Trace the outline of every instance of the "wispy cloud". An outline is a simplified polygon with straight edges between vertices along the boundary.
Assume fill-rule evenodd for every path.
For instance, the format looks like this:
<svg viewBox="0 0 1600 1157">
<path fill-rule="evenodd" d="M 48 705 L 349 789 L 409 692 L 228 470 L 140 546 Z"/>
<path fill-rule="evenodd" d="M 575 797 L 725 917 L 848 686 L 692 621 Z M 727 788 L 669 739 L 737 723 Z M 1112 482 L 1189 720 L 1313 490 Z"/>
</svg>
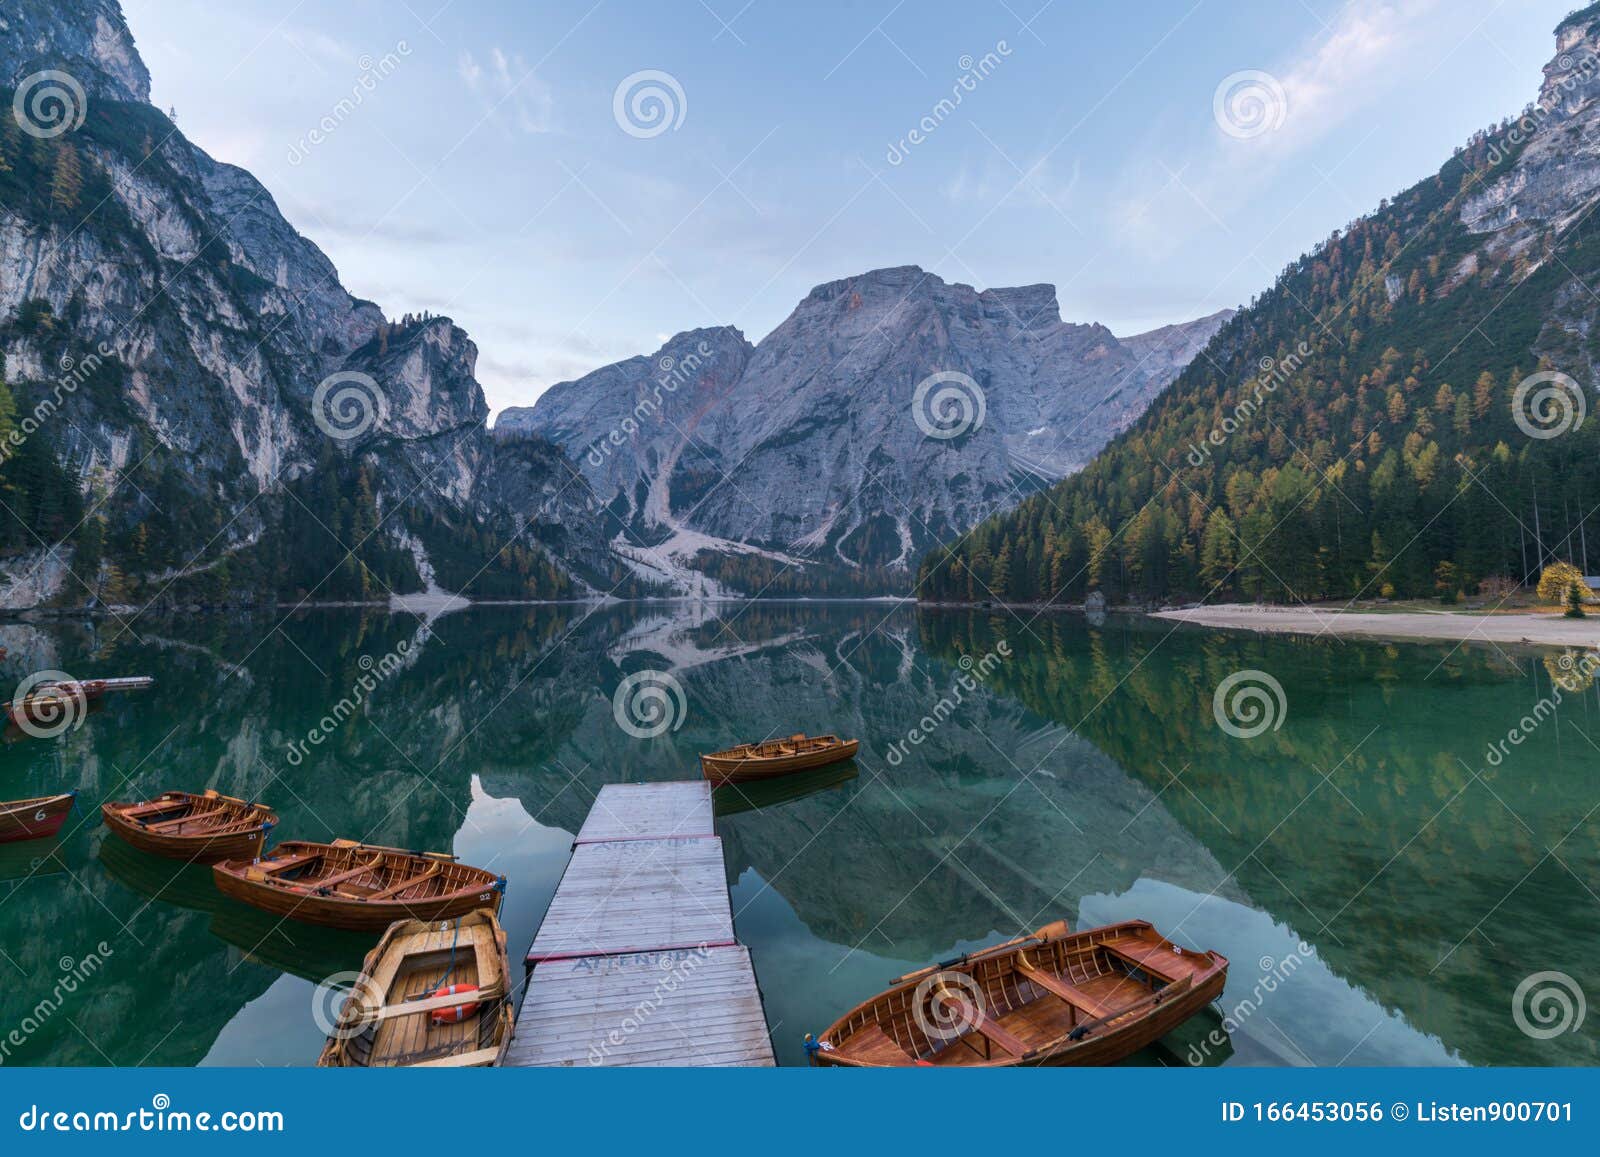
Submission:
<svg viewBox="0 0 1600 1157">
<path fill-rule="evenodd" d="M 463 50 L 458 59 L 457 73 L 463 82 L 483 103 L 485 111 L 529 134 L 550 133 L 554 128 L 554 100 L 550 87 L 533 72 L 522 55 L 514 52 L 509 56 L 498 47 L 493 47 L 482 61 L 469 50 Z"/>
<path fill-rule="evenodd" d="M 1147 257 L 1167 257 L 1194 228 L 1220 227 L 1259 196 L 1260 188 L 1288 164 L 1305 157 L 1341 129 L 1393 97 L 1394 89 L 1414 83 L 1427 68 L 1418 66 L 1433 55 L 1428 46 L 1456 44 L 1464 5 L 1443 6 L 1438 0 L 1349 0 L 1318 33 L 1285 58 L 1274 61 L 1235 61 L 1240 70 L 1257 70 L 1268 79 L 1255 87 L 1273 106 L 1266 111 L 1273 126 L 1257 132 L 1229 132 L 1220 115 L 1210 124 L 1203 144 L 1180 155 L 1142 156 L 1124 171 L 1123 186 L 1136 191 L 1119 200 L 1113 217 L 1120 237 Z M 1196 97 L 1211 112 L 1212 92 Z M 1220 85 L 1229 69 L 1221 62 L 1216 80 Z"/>
</svg>

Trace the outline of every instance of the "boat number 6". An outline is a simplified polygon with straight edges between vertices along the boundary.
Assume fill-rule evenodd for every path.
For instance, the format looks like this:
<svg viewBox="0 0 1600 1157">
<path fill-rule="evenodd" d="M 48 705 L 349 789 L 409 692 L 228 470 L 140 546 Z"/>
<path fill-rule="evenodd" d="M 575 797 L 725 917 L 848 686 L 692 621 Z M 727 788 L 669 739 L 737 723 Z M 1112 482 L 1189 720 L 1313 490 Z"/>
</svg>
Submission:
<svg viewBox="0 0 1600 1157">
<path fill-rule="evenodd" d="M 43 808 L 36 813 L 35 818 L 35 822 L 42 822 L 46 820 L 47 816 L 47 813 Z"/>
</svg>

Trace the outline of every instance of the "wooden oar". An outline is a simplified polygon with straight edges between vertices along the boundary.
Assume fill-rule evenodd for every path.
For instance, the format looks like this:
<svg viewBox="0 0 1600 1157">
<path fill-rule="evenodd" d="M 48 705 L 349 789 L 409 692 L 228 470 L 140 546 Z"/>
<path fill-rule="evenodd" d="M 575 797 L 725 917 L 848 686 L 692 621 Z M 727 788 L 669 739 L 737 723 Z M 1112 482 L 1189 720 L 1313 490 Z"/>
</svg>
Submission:
<svg viewBox="0 0 1600 1157">
<path fill-rule="evenodd" d="M 889 981 L 890 988 L 941 971 L 988 959 L 995 955 L 1025 947 L 1041 944 L 1068 934 L 1067 921 L 1057 921 L 1044 926 L 1027 936 L 1008 941 L 927 966 L 902 975 Z"/>
</svg>

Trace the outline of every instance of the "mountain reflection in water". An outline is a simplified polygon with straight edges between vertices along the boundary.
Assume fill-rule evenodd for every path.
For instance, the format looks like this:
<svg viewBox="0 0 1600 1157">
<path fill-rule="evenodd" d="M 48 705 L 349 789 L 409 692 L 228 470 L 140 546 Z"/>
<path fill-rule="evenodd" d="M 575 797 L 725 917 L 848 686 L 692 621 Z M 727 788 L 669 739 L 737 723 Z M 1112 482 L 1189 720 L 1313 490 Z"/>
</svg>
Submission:
<svg viewBox="0 0 1600 1157">
<path fill-rule="evenodd" d="M 17 742 L 0 750 L 0 799 L 78 788 L 83 795 L 59 848 L 8 849 L 0 871 L 0 933 L 12 982 L 0 990 L 0 1036 L 17 1027 L 5 1064 L 312 1064 L 321 1040 L 312 1012 L 319 979 L 358 968 L 369 939 L 278 922 L 216 895 L 206 870 L 143 856 L 110 840 L 97 818 L 102 800 L 210 788 L 271 803 L 282 816 L 276 838 L 349 839 L 456 854 L 510 878 L 503 918 L 514 954 L 529 942 L 596 791 L 606 783 L 698 777 L 698 752 L 800 730 L 860 737 L 863 751 L 847 771 L 717 804 L 739 936 L 752 950 L 780 1060 L 801 1063 L 800 1041 L 902 971 L 1066 916 L 1076 926 L 1142 916 L 1185 945 L 1218 949 L 1233 961 L 1225 1001 L 1134 1061 L 1173 1064 L 1584 1064 L 1599 1061 L 1592 1032 L 1535 1040 L 1512 1021 L 1512 992 L 1533 972 L 1565 971 L 1600 1000 L 1600 906 L 1591 890 L 1600 866 L 1600 698 L 1583 687 L 1496 767 L 1483 754 L 1551 689 L 1541 657 L 1475 649 L 1224 634 L 1114 615 L 1097 627 L 1076 616 L 922 611 L 880 604 L 475 608 L 425 624 L 415 616 L 316 610 L 277 620 L 223 617 L 139 623 L 138 633 L 76 622 L 0 626 L 12 679 L 38 669 L 156 675 L 153 693 L 114 701 L 58 740 Z M 625 676 L 664 670 L 682 687 L 685 709 L 677 729 L 643 740 L 618 727 L 611 700 Z M 1246 740 L 1219 728 L 1211 700 L 1219 682 L 1238 671 L 1268 672 L 1284 689 L 1280 725 Z M 344 721 L 328 716 L 367 670 L 404 640 L 406 658 Z M 103 967 L 44 1016 L 38 1006 L 65 968 L 106 944 Z M 1004 643 L 1012 654 L 996 665 L 969 664 Z"/>
</svg>

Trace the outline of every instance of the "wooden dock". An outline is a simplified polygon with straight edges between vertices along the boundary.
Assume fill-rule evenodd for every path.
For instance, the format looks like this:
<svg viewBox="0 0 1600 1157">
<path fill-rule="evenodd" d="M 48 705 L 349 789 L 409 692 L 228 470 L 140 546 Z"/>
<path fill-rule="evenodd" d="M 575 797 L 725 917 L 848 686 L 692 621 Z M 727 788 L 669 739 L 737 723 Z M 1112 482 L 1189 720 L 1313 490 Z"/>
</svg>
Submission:
<svg viewBox="0 0 1600 1157">
<path fill-rule="evenodd" d="M 506 1066 L 770 1066 L 775 1063 L 761 997 L 748 951 L 735 938 L 720 837 L 715 836 L 710 784 L 697 781 L 607 786 L 601 790 L 574 843 L 574 851 L 527 955 L 528 980 Z"/>
</svg>

